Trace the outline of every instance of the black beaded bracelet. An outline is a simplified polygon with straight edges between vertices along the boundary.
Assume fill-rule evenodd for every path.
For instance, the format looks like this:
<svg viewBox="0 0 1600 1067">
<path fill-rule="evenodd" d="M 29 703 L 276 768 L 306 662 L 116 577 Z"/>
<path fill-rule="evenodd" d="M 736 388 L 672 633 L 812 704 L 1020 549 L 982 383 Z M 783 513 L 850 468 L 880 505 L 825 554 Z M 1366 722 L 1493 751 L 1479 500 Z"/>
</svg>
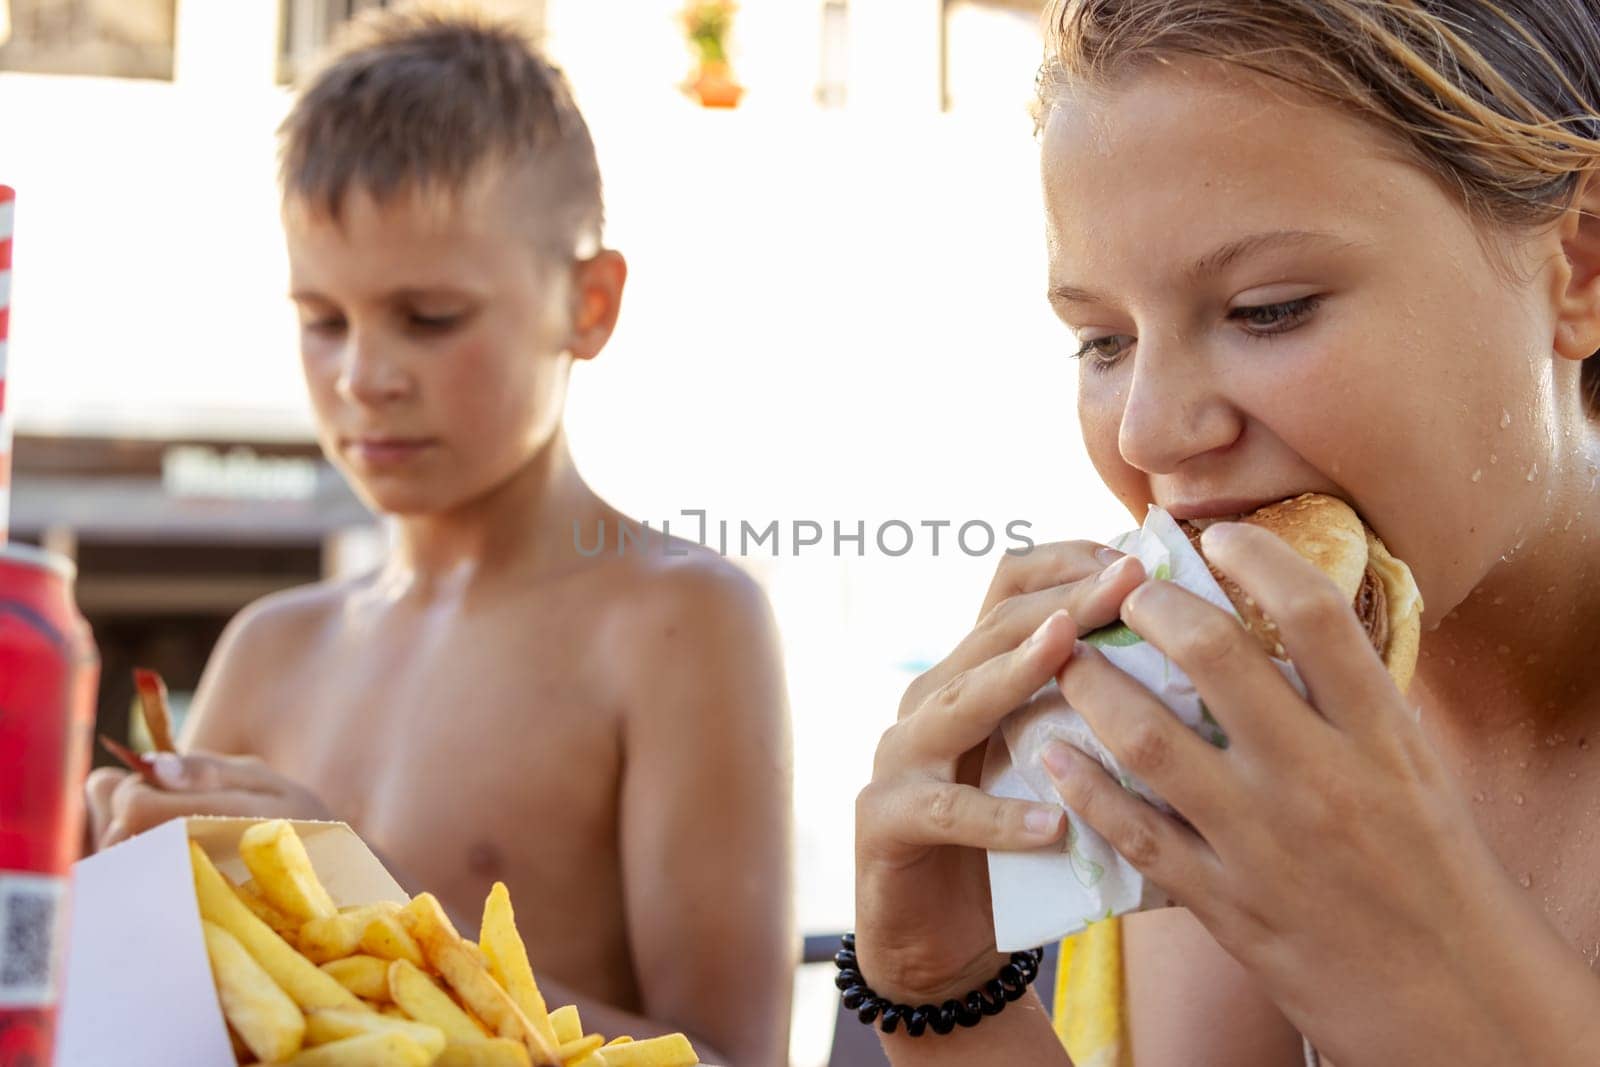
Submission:
<svg viewBox="0 0 1600 1067">
<path fill-rule="evenodd" d="M 841 937 L 841 948 L 834 958 L 839 972 L 835 980 L 844 1008 L 855 1012 L 862 1023 L 870 1025 L 876 1020 L 884 1033 L 893 1033 L 903 1021 L 907 1036 L 920 1037 L 928 1028 L 941 1035 L 949 1034 L 957 1026 L 974 1027 L 985 1017 L 999 1014 L 1008 1002 L 1020 999 L 1037 976 L 1044 952 L 1042 948 L 1012 953 L 1009 962 L 980 990 L 970 991 L 963 1000 L 949 999 L 941 1005 L 925 1004 L 917 1007 L 892 1003 L 876 994 L 866 983 L 857 963 L 854 934 L 847 933 Z"/>
</svg>

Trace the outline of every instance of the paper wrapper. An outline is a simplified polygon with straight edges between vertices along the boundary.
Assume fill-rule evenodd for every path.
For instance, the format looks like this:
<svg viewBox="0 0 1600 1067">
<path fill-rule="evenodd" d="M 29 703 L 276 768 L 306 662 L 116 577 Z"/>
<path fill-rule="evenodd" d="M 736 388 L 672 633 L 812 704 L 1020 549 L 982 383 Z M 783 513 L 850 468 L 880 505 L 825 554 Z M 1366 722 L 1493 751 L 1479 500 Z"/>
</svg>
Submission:
<svg viewBox="0 0 1600 1067">
<path fill-rule="evenodd" d="M 1062 842 L 1033 852 L 989 852 L 988 859 L 997 949 L 1015 952 L 1055 941 L 1103 918 L 1168 905 L 1170 899 L 1116 852 L 1101 836 L 1068 809 L 1066 836 Z M 982 778 L 983 789 L 995 796 L 1060 803 L 1041 758 L 1045 744 L 1058 737 L 1098 760 L 1114 778 L 1165 813 L 1173 810 L 1144 783 L 1127 772 L 1051 682 L 1027 707 L 1011 715 L 991 741 Z M 1215 746 L 1226 748 L 1228 739 L 1181 668 L 1120 623 L 1085 636 L 1109 661 L 1155 693 L 1180 720 Z M 1142 528 L 1113 539 L 1111 546 L 1138 558 L 1151 578 L 1171 581 L 1237 617 L 1237 613 L 1182 530 L 1166 511 L 1152 507 Z M 1305 692 L 1296 672 L 1286 661 L 1274 661 L 1298 692 Z"/>
</svg>

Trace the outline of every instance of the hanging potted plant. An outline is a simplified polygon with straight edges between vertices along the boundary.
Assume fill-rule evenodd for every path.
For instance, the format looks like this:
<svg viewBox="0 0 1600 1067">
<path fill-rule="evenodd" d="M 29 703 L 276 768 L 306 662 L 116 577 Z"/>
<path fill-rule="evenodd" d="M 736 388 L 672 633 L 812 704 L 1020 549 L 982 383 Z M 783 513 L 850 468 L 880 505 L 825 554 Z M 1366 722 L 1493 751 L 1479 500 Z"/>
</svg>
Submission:
<svg viewBox="0 0 1600 1067">
<path fill-rule="evenodd" d="M 683 16 L 688 38 L 698 58 L 698 70 L 688 87 L 705 107 L 720 108 L 736 107 L 745 90 L 733 78 L 727 54 L 727 40 L 735 8 L 733 0 L 691 0 Z"/>
</svg>

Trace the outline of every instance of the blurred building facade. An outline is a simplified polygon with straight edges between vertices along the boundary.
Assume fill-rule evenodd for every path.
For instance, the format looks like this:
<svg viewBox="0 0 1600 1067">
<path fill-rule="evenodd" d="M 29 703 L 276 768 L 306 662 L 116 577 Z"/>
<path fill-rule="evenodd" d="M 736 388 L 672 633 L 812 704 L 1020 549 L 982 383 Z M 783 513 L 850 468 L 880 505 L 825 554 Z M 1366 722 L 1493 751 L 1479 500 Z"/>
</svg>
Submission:
<svg viewBox="0 0 1600 1067">
<path fill-rule="evenodd" d="M 576 371 L 567 412 L 572 448 L 589 480 L 615 504 L 656 526 L 691 509 L 728 521 L 866 524 L 865 547 L 745 560 L 766 586 L 783 630 L 795 722 L 800 923 L 810 931 L 850 924 L 852 783 L 869 777 L 873 745 L 911 675 L 942 655 L 970 625 L 996 560 L 925 548 L 891 559 L 872 544 L 881 521 L 1033 520 L 1036 540 L 1112 532 L 1127 524 L 1080 453 L 1066 340 L 1047 308 L 1032 114 L 1042 0 L 743 0 L 734 16 L 730 60 L 745 94 L 734 111 L 705 110 L 685 91 L 695 69 L 678 0 L 482 0 L 480 5 L 529 21 L 568 76 L 594 132 L 607 191 L 608 241 L 629 256 L 630 280 L 621 323 L 603 358 Z M 370 566 L 382 553 L 385 535 L 317 452 L 300 376 L 277 212 L 273 131 L 289 105 L 289 85 L 351 14 L 383 0 L 0 0 L 0 180 L 18 189 L 9 402 L 17 427 L 13 510 L 16 535 L 72 554 L 80 564 L 79 596 L 105 657 L 101 728 L 126 737 L 134 662 L 164 671 L 181 703 L 227 618 L 264 592 Z M 817 1061 L 798 1029 L 796 1064 Z"/>
</svg>

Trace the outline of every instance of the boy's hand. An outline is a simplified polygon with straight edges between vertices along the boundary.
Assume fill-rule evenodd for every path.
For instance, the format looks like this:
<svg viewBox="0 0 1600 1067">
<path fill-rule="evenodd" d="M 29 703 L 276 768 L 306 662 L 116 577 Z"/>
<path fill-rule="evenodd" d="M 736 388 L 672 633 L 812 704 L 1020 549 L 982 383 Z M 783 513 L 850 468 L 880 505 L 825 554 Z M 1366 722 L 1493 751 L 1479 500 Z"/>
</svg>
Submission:
<svg viewBox="0 0 1600 1067">
<path fill-rule="evenodd" d="M 103 849 L 173 818 L 200 815 L 325 820 L 333 818 L 319 798 L 297 783 L 276 773 L 255 756 L 159 753 L 149 758 L 159 788 L 146 783 L 137 775 L 120 769 L 102 768 L 90 774 L 86 787 L 91 829 L 96 849 Z"/>
</svg>

